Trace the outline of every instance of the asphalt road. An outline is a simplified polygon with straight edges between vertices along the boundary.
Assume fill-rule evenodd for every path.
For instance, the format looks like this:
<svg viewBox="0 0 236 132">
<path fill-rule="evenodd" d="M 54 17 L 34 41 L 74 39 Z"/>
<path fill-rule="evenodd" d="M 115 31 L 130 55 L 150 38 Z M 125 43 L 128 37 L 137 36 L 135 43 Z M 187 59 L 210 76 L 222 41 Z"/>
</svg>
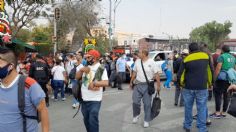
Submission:
<svg viewBox="0 0 236 132">
<path fill-rule="evenodd" d="M 137 124 L 132 124 L 132 101 L 131 99 L 132 95 L 132 91 L 129 90 L 127 84 L 124 85 L 124 90 L 120 91 L 114 89 L 108 88 L 104 93 L 103 100 L 100 112 L 100 132 L 162 132 L 185 132 L 182 128 L 184 113 L 183 107 L 178 107 L 174 106 L 174 88 L 170 89 L 162 89 L 161 94 L 162 103 L 162 107 L 160 115 L 150 123 L 150 128 L 143 128 L 143 113 L 142 111 L 141 118 Z M 51 132 L 86 132 L 83 122 L 83 117 L 81 112 L 74 118 L 72 118 L 76 111 L 76 109 L 71 108 L 72 102 L 71 100 L 72 96 L 68 96 L 66 101 L 51 102 L 49 109 L 50 120 Z M 226 118 L 220 119 L 212 119 L 212 124 L 209 128 L 209 132 L 236 132 L 236 119 L 228 115 Z M 214 101 L 208 102 L 209 112 L 210 113 L 214 112 Z M 192 132 L 197 132 L 196 121 L 194 121 L 193 124 Z M 196 108 L 194 105 L 194 113 L 196 113 Z"/>
</svg>

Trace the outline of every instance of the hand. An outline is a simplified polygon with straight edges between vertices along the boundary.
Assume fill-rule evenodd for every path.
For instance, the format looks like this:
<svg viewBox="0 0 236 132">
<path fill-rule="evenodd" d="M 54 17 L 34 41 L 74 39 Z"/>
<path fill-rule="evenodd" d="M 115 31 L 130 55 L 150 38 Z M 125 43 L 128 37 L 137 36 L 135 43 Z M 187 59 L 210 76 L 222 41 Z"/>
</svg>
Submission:
<svg viewBox="0 0 236 132">
<path fill-rule="evenodd" d="M 212 91 L 213 89 L 213 85 L 209 86 L 208 90 Z"/>
<path fill-rule="evenodd" d="M 227 92 L 231 91 L 232 90 L 236 90 L 236 85 L 234 84 L 232 84 L 232 86 L 231 84 L 227 90 Z"/>
<path fill-rule="evenodd" d="M 156 88 L 157 92 L 160 92 L 161 88 L 160 90 L 160 86 L 157 86 L 157 90 Z"/>
<path fill-rule="evenodd" d="M 88 67 L 85 67 L 81 68 L 81 71 L 86 73 L 87 75 L 90 71 L 90 68 Z"/>
<path fill-rule="evenodd" d="M 99 91 L 100 89 L 100 87 L 96 87 L 94 84 L 94 82 L 91 82 L 89 85 L 88 89 L 94 91 Z"/>
<path fill-rule="evenodd" d="M 130 83 L 129 87 L 131 91 L 132 89 L 133 91 L 133 83 Z"/>
</svg>

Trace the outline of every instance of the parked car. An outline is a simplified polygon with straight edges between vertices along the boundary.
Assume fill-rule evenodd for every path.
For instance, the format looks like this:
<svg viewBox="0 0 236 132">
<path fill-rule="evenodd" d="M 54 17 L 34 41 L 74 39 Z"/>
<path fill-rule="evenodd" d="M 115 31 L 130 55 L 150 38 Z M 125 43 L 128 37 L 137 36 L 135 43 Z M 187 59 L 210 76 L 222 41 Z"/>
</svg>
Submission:
<svg viewBox="0 0 236 132">
<path fill-rule="evenodd" d="M 172 54 L 172 51 L 152 51 L 150 52 L 149 53 L 149 58 L 153 59 L 156 63 L 159 69 L 160 68 L 161 70 L 161 66 L 168 57 L 168 56 Z M 160 74 L 160 78 L 162 79 L 166 79 L 165 73 L 161 71 L 159 74 Z"/>
</svg>

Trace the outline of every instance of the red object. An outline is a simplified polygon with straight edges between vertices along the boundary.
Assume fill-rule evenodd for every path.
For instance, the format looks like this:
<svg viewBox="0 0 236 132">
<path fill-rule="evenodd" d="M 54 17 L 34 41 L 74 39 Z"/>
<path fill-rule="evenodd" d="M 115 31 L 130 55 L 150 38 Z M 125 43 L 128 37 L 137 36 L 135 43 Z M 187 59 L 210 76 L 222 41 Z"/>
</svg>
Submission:
<svg viewBox="0 0 236 132">
<path fill-rule="evenodd" d="M 100 58 L 100 54 L 97 50 L 91 49 L 93 50 L 88 50 L 90 51 L 86 54 L 89 55 L 90 55 L 96 58 Z"/>
</svg>

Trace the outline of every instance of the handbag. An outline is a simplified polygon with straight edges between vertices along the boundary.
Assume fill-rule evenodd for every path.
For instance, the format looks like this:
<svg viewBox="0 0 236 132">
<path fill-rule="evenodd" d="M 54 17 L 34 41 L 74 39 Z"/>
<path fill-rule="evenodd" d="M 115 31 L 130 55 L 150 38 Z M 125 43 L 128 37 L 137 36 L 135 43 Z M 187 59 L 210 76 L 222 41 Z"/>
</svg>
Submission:
<svg viewBox="0 0 236 132">
<path fill-rule="evenodd" d="M 228 108 L 227 113 L 235 117 L 236 117 L 236 93 L 233 93 L 230 100 Z"/>
<path fill-rule="evenodd" d="M 161 101 L 159 92 L 158 91 L 155 95 L 155 96 L 152 103 L 151 112 L 151 116 L 152 120 L 158 116 L 160 112 L 161 108 Z"/>
<path fill-rule="evenodd" d="M 149 81 L 146 74 L 143 64 L 142 60 L 141 59 L 141 64 L 145 77 L 146 81 L 148 85 L 148 91 L 149 95 L 151 95 L 155 93 L 155 90 L 154 81 Z"/>
</svg>

